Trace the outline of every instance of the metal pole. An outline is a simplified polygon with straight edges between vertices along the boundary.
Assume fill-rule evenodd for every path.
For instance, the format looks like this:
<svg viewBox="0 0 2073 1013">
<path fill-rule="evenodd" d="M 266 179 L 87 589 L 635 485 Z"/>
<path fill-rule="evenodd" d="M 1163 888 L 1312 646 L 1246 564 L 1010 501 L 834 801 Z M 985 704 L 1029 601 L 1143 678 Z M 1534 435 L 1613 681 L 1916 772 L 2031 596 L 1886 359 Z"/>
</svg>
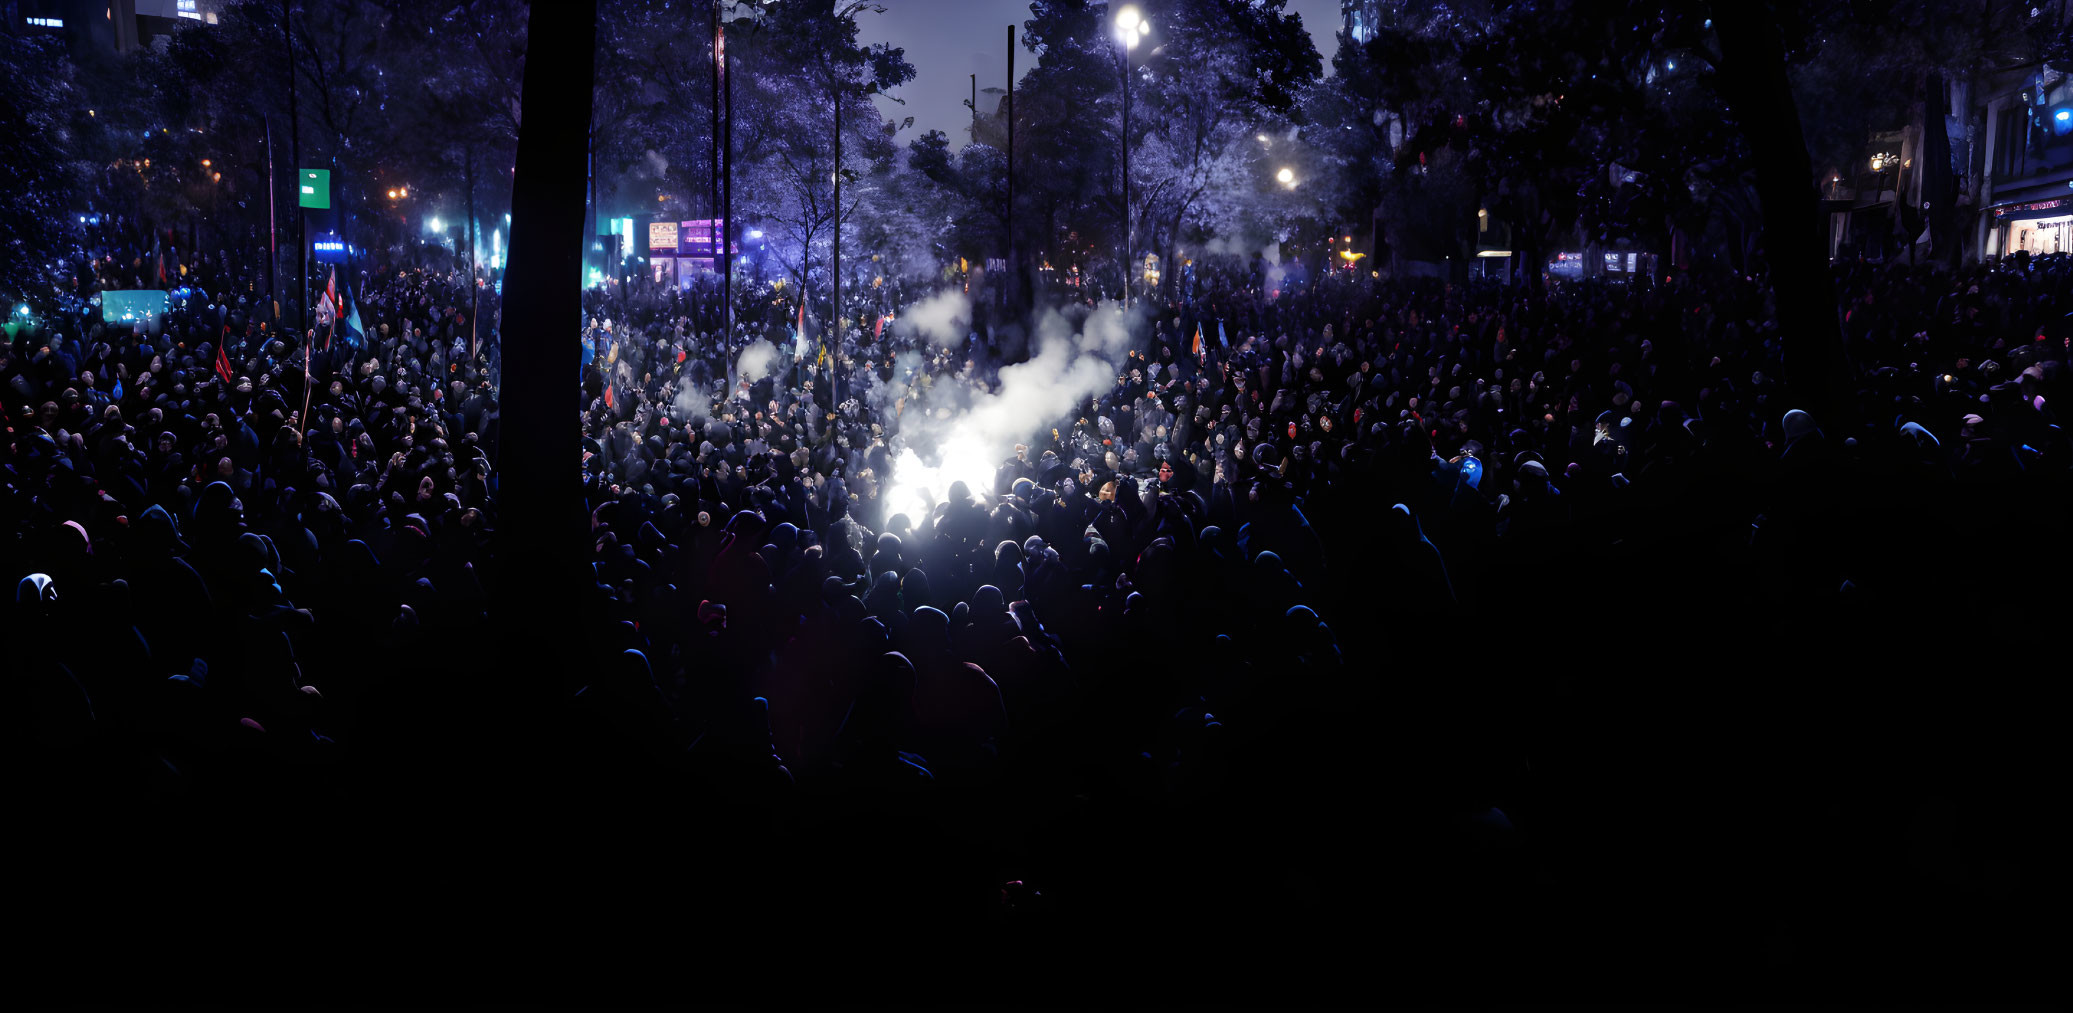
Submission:
<svg viewBox="0 0 2073 1013">
<path fill-rule="evenodd" d="M 1007 253 L 1003 291 L 1011 306 L 1015 305 L 1016 285 L 1019 278 L 1016 264 L 1014 222 L 1015 203 L 1014 136 L 1014 106 L 1016 28 L 1012 23 L 1008 28 L 1006 109 L 1007 129 L 1006 176 L 1007 183 L 1006 238 Z"/>
<path fill-rule="evenodd" d="M 725 24 L 719 27 L 717 48 L 719 56 L 725 112 L 724 138 L 721 147 L 721 230 L 722 250 L 727 252 L 732 233 L 731 202 L 731 138 L 732 134 L 731 77 L 726 74 L 725 39 Z M 723 256 L 726 264 L 723 274 L 723 292 L 721 320 L 721 342 L 729 341 L 732 330 L 732 257 L 730 252 Z"/>
<path fill-rule="evenodd" d="M 711 111 L 712 145 L 710 204 L 712 221 L 708 227 L 716 226 L 721 218 L 721 115 L 721 63 L 724 57 L 721 39 L 721 27 L 720 0 L 715 0 L 712 11 L 713 47 L 713 58 L 711 80 Z M 715 257 L 723 255 L 720 248 L 715 246 Z M 713 241 L 718 242 L 720 237 L 715 236 Z"/>
<path fill-rule="evenodd" d="M 287 50 L 288 61 L 291 132 L 291 154 L 298 171 L 298 259 L 300 266 L 301 288 L 297 295 L 297 303 L 300 308 L 298 325 L 300 331 L 307 332 L 309 324 L 309 309 L 306 303 L 309 288 L 307 246 L 307 220 L 299 199 L 300 185 L 299 107 L 296 96 L 296 80 L 289 6 L 287 0 L 282 0 L 283 32 Z M 298 334 L 299 341 L 305 335 Z"/>
<path fill-rule="evenodd" d="M 1129 47 L 1125 44 L 1122 50 L 1123 80 L 1122 150 L 1123 154 L 1123 215 L 1125 219 L 1125 240 L 1124 261 L 1122 267 L 1122 296 L 1125 307 L 1130 305 L 1130 286 L 1129 282 L 1134 236 L 1134 222 L 1130 210 L 1130 147 L 1128 138 L 1130 113 L 1130 66 Z"/>
<path fill-rule="evenodd" d="M 970 107 L 972 111 L 972 120 L 971 131 L 973 140 L 977 141 L 977 128 L 976 83 L 976 73 L 970 74 L 971 82 L 971 100 Z"/>
<path fill-rule="evenodd" d="M 476 250 L 477 242 L 476 216 L 474 198 L 474 179 L 472 157 L 472 146 L 464 147 L 465 169 L 465 184 L 467 192 L 468 230 L 470 250 L 468 261 L 471 305 L 469 312 L 469 354 L 472 361 L 476 353 L 479 307 L 479 287 L 476 280 L 477 268 Z"/>
<path fill-rule="evenodd" d="M 834 184 L 834 213 L 832 257 L 832 300 L 834 340 L 839 349 L 841 323 L 843 314 L 840 303 L 841 295 L 841 263 L 840 246 L 842 219 L 840 175 L 841 169 L 841 119 L 842 83 L 838 80 L 835 87 Z M 803 331 L 800 337 L 803 343 L 804 337 Z"/>
<path fill-rule="evenodd" d="M 275 185 L 275 175 L 270 118 L 265 118 L 268 180 L 269 184 L 269 276 L 268 299 L 273 306 L 267 317 L 271 324 L 278 326 L 278 315 L 277 262 L 278 254 L 277 199 Z"/>
</svg>

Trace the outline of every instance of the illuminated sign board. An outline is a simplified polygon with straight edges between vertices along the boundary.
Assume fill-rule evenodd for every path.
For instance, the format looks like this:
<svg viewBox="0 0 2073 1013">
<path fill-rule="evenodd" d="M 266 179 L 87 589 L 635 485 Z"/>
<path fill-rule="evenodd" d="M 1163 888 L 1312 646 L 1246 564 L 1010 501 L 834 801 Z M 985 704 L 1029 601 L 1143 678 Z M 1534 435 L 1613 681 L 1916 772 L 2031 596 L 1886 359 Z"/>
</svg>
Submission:
<svg viewBox="0 0 2073 1013">
<path fill-rule="evenodd" d="M 696 257 L 711 258 L 714 254 L 715 239 L 720 223 L 715 220 L 693 220 L 681 222 L 678 251 L 680 255 Z"/>
<path fill-rule="evenodd" d="M 2056 210 L 2058 214 L 2073 213 L 2073 200 L 2056 199 L 2017 205 L 1995 209 L 1995 216 L 2002 219 L 2031 216 L 2036 212 Z"/>
<path fill-rule="evenodd" d="M 298 202 L 300 207 L 306 208 L 329 209 L 329 170 L 320 170 L 300 169 L 298 173 Z"/>
<path fill-rule="evenodd" d="M 350 248 L 334 233 L 319 233 L 312 239 L 312 258 L 319 263 L 344 263 Z"/>
<path fill-rule="evenodd" d="M 676 253 L 678 245 L 678 224 L 674 222 L 650 222 L 649 227 L 649 246 L 652 252 Z"/>
</svg>

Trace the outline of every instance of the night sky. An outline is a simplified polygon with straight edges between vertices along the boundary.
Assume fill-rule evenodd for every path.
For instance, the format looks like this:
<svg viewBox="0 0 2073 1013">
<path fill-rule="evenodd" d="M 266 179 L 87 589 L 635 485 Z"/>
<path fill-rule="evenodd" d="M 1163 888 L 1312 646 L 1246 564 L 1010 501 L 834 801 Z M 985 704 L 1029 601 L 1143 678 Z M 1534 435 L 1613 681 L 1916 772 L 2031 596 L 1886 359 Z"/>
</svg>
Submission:
<svg viewBox="0 0 2073 1013">
<path fill-rule="evenodd" d="M 900 90 L 905 106 L 883 97 L 877 101 L 884 114 L 895 122 L 913 115 L 916 127 L 899 135 L 902 145 L 931 128 L 945 131 L 954 149 L 968 142 L 970 74 L 978 74 L 980 90 L 1005 86 L 1007 25 L 1021 25 L 1029 19 L 1029 0 L 881 0 L 888 11 L 882 15 L 866 13 L 858 15 L 860 41 L 873 44 L 884 41 L 903 48 L 917 71 L 916 79 Z M 1288 9 L 1300 15 L 1312 34 L 1329 76 L 1340 16 L 1338 0 L 1289 0 Z M 1025 76 L 1037 59 L 1024 48 L 1016 56 L 1016 72 Z M 991 100 L 981 94 L 981 109 L 989 109 Z"/>
</svg>

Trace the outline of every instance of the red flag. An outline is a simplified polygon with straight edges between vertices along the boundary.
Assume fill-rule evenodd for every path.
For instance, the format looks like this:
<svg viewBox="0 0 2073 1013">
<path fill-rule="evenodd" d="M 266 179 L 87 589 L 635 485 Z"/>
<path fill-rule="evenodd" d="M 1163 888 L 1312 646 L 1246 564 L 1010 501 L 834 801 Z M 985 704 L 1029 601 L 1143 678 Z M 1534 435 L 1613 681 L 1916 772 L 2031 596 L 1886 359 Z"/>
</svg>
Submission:
<svg viewBox="0 0 2073 1013">
<path fill-rule="evenodd" d="M 1202 326 L 1198 321 L 1198 327 L 1193 342 L 1191 354 L 1200 356 L 1202 349 Z"/>
<path fill-rule="evenodd" d="M 227 386 L 234 382 L 234 375 L 227 354 L 226 346 L 219 342 L 215 364 L 215 370 Z"/>
<path fill-rule="evenodd" d="M 608 384 L 604 390 L 603 400 L 608 408 L 615 408 L 615 400 L 612 388 Z"/>
<path fill-rule="evenodd" d="M 805 317 L 806 311 L 804 294 L 803 291 L 799 311 L 797 329 L 798 340 L 803 343 L 805 339 Z"/>
<path fill-rule="evenodd" d="M 329 304 L 332 308 L 333 324 L 326 332 L 324 350 L 329 351 L 335 332 L 340 324 L 337 318 L 343 313 L 343 305 L 337 293 L 336 270 L 333 266 L 328 278 L 326 292 Z"/>
<path fill-rule="evenodd" d="M 882 337 L 883 327 L 886 321 L 886 316 L 882 315 L 878 319 L 874 331 L 874 340 Z"/>
</svg>

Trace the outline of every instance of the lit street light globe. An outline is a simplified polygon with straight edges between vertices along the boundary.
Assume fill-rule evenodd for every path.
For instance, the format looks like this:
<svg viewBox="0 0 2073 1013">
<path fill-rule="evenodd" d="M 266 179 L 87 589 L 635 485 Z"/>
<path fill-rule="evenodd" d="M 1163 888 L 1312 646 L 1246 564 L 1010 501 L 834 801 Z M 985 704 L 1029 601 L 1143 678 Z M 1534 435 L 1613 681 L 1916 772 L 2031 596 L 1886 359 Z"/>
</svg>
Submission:
<svg viewBox="0 0 2073 1013">
<path fill-rule="evenodd" d="M 1143 36 L 1148 35 L 1150 30 L 1149 22 L 1143 19 L 1134 6 L 1125 6 L 1117 13 L 1116 22 L 1122 41 L 1127 49 L 1133 49 Z"/>
<path fill-rule="evenodd" d="M 1276 176 L 1277 180 L 1285 185 L 1293 185 L 1295 177 L 1292 169 L 1284 167 L 1278 171 Z"/>
</svg>

